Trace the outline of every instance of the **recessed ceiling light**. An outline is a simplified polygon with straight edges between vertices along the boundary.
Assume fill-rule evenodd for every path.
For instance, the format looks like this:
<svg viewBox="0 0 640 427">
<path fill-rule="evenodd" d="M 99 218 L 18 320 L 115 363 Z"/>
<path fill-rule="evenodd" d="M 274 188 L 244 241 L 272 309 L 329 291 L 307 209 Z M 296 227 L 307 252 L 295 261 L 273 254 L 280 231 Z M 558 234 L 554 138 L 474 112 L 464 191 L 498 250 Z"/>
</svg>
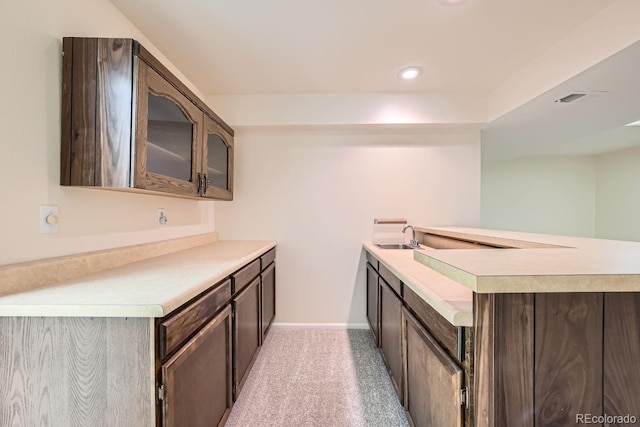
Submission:
<svg viewBox="0 0 640 427">
<path fill-rule="evenodd" d="M 416 66 L 410 66 L 402 69 L 399 73 L 399 75 L 402 79 L 407 80 L 415 79 L 416 78 L 421 74 L 422 70 L 420 67 Z"/>
<path fill-rule="evenodd" d="M 640 120 L 634 122 L 632 122 L 625 125 L 626 126 L 640 127 Z"/>
<path fill-rule="evenodd" d="M 440 2 L 441 3 L 447 6 L 451 6 L 460 4 L 466 1 L 467 0 L 439 0 Z"/>
</svg>

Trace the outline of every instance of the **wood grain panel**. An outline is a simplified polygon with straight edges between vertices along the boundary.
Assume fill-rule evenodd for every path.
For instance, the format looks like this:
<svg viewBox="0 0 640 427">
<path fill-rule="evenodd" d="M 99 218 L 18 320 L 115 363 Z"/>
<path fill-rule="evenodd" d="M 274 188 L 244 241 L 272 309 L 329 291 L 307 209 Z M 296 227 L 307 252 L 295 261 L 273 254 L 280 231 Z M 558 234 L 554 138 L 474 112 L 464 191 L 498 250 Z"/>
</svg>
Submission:
<svg viewBox="0 0 640 427">
<path fill-rule="evenodd" d="M 475 427 L 497 427 L 495 413 L 495 405 L 496 401 L 494 380 L 495 362 L 495 325 L 496 307 L 495 294 L 480 294 L 474 293 L 474 363 L 473 386 L 473 399 L 475 423 Z"/>
<path fill-rule="evenodd" d="M 260 259 L 256 259 L 244 267 L 236 272 L 232 275 L 233 281 L 233 293 L 236 294 L 239 292 L 255 279 L 260 273 Z"/>
<path fill-rule="evenodd" d="M 400 279 L 393 274 L 384 264 L 380 263 L 379 266 L 379 274 L 385 281 L 394 291 L 397 295 L 402 296 L 402 287 Z"/>
<path fill-rule="evenodd" d="M 402 358 L 402 300 L 392 291 L 390 287 L 383 282 L 380 286 L 380 347 L 383 358 L 387 366 L 392 382 L 402 405 L 404 400 Z"/>
<path fill-rule="evenodd" d="M 366 311 L 367 320 L 373 335 L 376 346 L 379 346 L 379 279 L 378 272 L 369 264 L 367 264 L 366 293 L 367 304 Z"/>
<path fill-rule="evenodd" d="M 95 113 L 97 98 L 96 94 L 97 82 L 97 68 L 96 63 L 97 39 L 73 39 L 73 54 L 71 100 L 72 105 L 71 116 L 71 185 L 95 186 L 95 179 L 94 172 L 96 167 L 95 160 L 96 139 L 95 130 Z"/>
<path fill-rule="evenodd" d="M 261 323 L 262 332 L 261 343 L 263 342 L 275 318 L 276 312 L 276 274 L 275 263 L 271 263 L 267 269 L 261 274 L 261 300 L 262 304 L 261 311 L 262 320 Z"/>
<path fill-rule="evenodd" d="M 575 414 L 602 414 L 602 349 L 603 295 L 599 293 L 565 293 L 561 294 L 535 294 L 535 410 L 536 424 L 544 426 L 564 426 L 575 424 Z"/>
<path fill-rule="evenodd" d="M 640 293 L 607 293 L 604 297 L 604 311 L 605 315 L 604 332 L 604 413 L 610 415 L 634 415 L 640 419 Z"/>
<path fill-rule="evenodd" d="M 231 280 L 227 279 L 221 283 L 217 284 L 210 290 L 180 310 L 176 310 L 175 314 L 160 323 L 158 327 L 159 339 L 158 345 L 159 356 L 161 359 L 176 350 L 178 346 L 192 335 L 218 311 L 226 304 L 230 303 L 231 295 Z"/>
<path fill-rule="evenodd" d="M 203 118 L 203 113 L 181 93 L 161 76 L 142 61 L 138 61 L 138 86 L 136 104 L 136 166 L 134 182 L 136 187 L 150 190 L 194 196 L 198 195 L 197 175 L 199 155 L 197 153 L 201 148 L 201 137 Z M 175 103 L 193 125 L 191 148 L 192 171 L 190 180 L 184 180 L 149 172 L 146 164 L 147 160 L 148 122 L 148 93 L 165 98 Z"/>
<path fill-rule="evenodd" d="M 72 110 L 73 62 L 73 39 L 65 36 L 62 43 L 62 80 L 61 103 L 61 158 L 60 181 L 60 185 L 72 185 L 71 176 L 72 134 L 72 119 L 71 114 Z"/>
<path fill-rule="evenodd" d="M 275 261 L 276 252 L 276 248 L 273 248 L 260 257 L 261 263 L 261 269 L 264 270 L 273 262 Z"/>
<path fill-rule="evenodd" d="M 458 355 L 458 329 L 449 322 L 430 306 L 426 302 L 407 286 L 404 286 L 404 299 L 407 305 L 417 318 L 427 329 L 436 340 L 449 352 L 451 356 L 457 359 Z"/>
<path fill-rule="evenodd" d="M 463 414 L 460 396 L 460 391 L 463 385 L 463 372 L 433 338 L 405 308 L 402 313 L 406 356 L 405 361 L 406 382 L 405 403 L 407 414 L 412 424 L 417 427 L 427 426 L 450 427 L 462 427 Z"/>
<path fill-rule="evenodd" d="M 497 426 L 511 426 L 534 427 L 534 294 L 500 294 L 495 296 L 498 309 L 495 318 L 495 331 L 496 335 L 495 346 L 496 408 L 495 414 Z"/>
<path fill-rule="evenodd" d="M 0 405 L 0 426 L 15 426 L 58 425 L 71 426 L 154 426 L 154 399 L 153 360 L 150 338 L 152 323 L 149 319 L 93 318 L 0 318 L 0 373 L 3 379 L 0 383 L 0 402 L 10 402 Z"/>
<path fill-rule="evenodd" d="M 260 291 L 259 287 L 260 279 L 256 278 L 244 291 L 234 298 L 233 303 L 234 317 L 233 330 L 234 336 L 233 345 L 234 349 L 233 354 L 234 361 L 233 365 L 234 391 L 234 401 L 237 400 L 239 394 L 248 376 L 250 370 L 257 356 L 260 345 L 261 336 L 260 319 Z"/>
<path fill-rule="evenodd" d="M 108 39 L 102 38 L 97 41 L 97 72 L 96 137 L 96 165 L 100 165 L 97 170 L 95 185 L 111 187 L 129 187 L 130 163 L 132 136 L 132 102 L 133 80 L 132 45 L 132 39 Z"/>
<path fill-rule="evenodd" d="M 201 165 L 201 170 L 207 173 L 208 153 L 208 136 L 211 134 L 216 134 L 223 140 L 227 147 L 227 188 L 223 188 L 212 186 L 206 186 L 202 196 L 209 198 L 223 200 L 233 200 L 234 174 L 234 139 L 232 134 L 228 132 L 225 128 L 205 114 L 204 117 L 202 140 L 203 144 L 201 152 L 202 158 L 199 162 Z"/>
<path fill-rule="evenodd" d="M 162 366 L 162 380 L 166 389 L 163 405 L 163 427 L 179 427 L 183 426 L 196 427 L 222 426 L 227 418 L 232 404 L 231 397 L 231 362 L 230 358 L 231 330 L 231 310 L 229 306 L 207 324 L 186 344 Z"/>
</svg>

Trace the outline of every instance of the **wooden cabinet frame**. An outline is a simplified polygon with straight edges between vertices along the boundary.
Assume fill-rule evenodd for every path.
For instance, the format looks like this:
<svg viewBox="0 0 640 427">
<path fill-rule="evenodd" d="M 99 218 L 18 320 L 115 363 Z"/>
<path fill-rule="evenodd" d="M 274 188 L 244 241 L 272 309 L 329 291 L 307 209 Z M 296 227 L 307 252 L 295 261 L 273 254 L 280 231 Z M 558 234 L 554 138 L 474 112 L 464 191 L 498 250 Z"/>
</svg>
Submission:
<svg viewBox="0 0 640 427">
<path fill-rule="evenodd" d="M 199 189 L 197 175 L 200 168 L 198 164 L 203 124 L 203 113 L 181 93 L 164 78 L 144 62 L 137 60 L 138 76 L 137 82 L 135 164 L 133 177 L 134 185 L 137 188 L 174 193 L 197 197 Z M 193 125 L 193 129 L 191 145 L 191 175 L 188 181 L 151 172 L 147 170 L 147 152 L 149 143 L 147 134 L 148 124 L 148 101 L 149 93 L 169 99 L 178 107 Z"/>
<path fill-rule="evenodd" d="M 62 124 L 61 143 L 61 184 L 185 197 L 233 200 L 234 131 L 141 45 L 133 39 L 81 38 L 63 38 Z M 147 167 L 147 120 L 149 92 L 174 101 L 194 125 L 192 137 L 191 170 L 190 179 L 180 179 L 150 172 Z M 206 140 L 208 133 L 218 134 L 227 147 L 227 188 L 218 188 L 209 185 L 207 173 Z"/>
<path fill-rule="evenodd" d="M 162 427 L 177 427 L 185 425 L 187 421 L 184 417 L 193 417 L 189 421 L 190 426 L 207 426 L 218 417 L 218 426 L 223 426 L 230 412 L 232 405 L 232 382 L 231 335 L 231 308 L 227 306 L 169 359 L 162 365 L 161 372 L 162 383 L 165 387 L 162 403 Z M 221 374 L 213 369 L 203 370 L 203 365 L 196 365 L 190 358 L 199 356 L 200 363 L 208 361 L 210 367 L 223 371 L 223 383 L 214 380 Z M 210 341 L 216 332 L 224 334 L 225 344 L 221 347 L 219 342 Z M 217 401 L 211 397 L 219 396 L 222 388 L 224 395 L 224 402 Z M 186 385 L 183 378 L 187 376 L 194 381 Z M 215 407 L 221 403 L 226 403 L 224 409 Z M 205 351 L 204 355 L 196 354 Z M 186 372 L 177 372 L 186 369 Z"/>
</svg>

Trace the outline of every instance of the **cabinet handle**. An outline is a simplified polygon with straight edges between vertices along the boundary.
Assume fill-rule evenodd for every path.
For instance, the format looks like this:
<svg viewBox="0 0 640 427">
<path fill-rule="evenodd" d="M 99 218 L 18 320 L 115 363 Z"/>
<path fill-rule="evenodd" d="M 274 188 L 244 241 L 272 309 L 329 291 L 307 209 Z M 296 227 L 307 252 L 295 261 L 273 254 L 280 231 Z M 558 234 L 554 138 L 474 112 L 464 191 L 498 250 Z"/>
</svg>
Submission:
<svg viewBox="0 0 640 427">
<path fill-rule="evenodd" d="M 197 194 L 202 194 L 202 183 L 203 185 L 202 177 L 202 173 L 198 172 L 197 175 Z"/>
<path fill-rule="evenodd" d="M 206 173 L 202 176 L 204 177 L 203 182 L 204 180 L 204 189 L 203 194 L 206 195 L 209 183 L 209 181 Z"/>
</svg>

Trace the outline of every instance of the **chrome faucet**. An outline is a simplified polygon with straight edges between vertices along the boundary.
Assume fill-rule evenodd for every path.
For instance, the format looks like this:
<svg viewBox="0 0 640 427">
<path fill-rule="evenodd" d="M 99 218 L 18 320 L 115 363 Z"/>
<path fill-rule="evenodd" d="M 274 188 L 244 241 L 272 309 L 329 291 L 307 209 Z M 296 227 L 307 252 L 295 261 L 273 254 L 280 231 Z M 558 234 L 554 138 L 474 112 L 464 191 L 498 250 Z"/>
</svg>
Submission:
<svg viewBox="0 0 640 427">
<path fill-rule="evenodd" d="M 403 233 L 409 228 L 411 229 L 412 233 L 412 238 L 410 241 L 410 246 L 415 248 L 419 247 L 419 244 L 416 239 L 415 230 L 413 226 L 412 225 L 408 225 L 404 227 L 402 231 Z"/>
</svg>

